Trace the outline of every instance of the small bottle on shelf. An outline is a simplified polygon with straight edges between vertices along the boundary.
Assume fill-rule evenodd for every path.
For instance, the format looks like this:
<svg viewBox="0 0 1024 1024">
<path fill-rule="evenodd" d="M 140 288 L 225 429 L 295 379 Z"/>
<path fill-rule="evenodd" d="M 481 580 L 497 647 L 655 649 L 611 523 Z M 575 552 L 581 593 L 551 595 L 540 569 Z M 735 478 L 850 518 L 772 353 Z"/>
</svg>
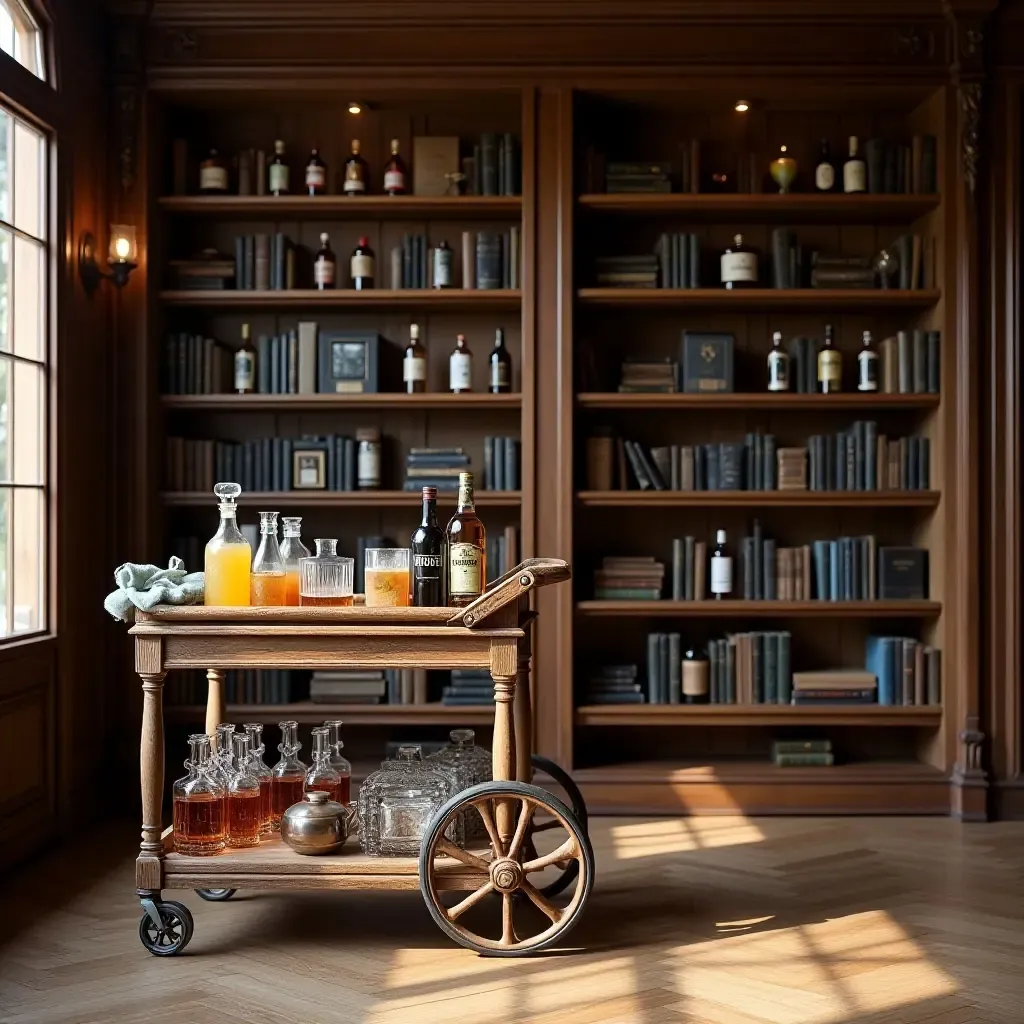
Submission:
<svg viewBox="0 0 1024 1024">
<path fill-rule="evenodd" d="M 425 348 L 420 340 L 420 331 L 419 324 L 410 324 L 410 338 L 404 354 L 403 363 L 403 378 L 406 394 L 421 393 L 426 391 L 427 368 L 427 358 Z"/>
<path fill-rule="evenodd" d="M 315 287 L 319 290 L 332 289 L 336 287 L 336 257 L 329 244 L 329 236 L 327 232 L 321 232 L 320 237 L 321 245 L 315 256 L 314 267 L 314 279 Z"/>
<path fill-rule="evenodd" d="M 204 562 L 205 578 L 204 604 L 208 606 L 250 606 L 250 570 L 252 555 L 249 543 L 238 529 L 236 518 L 236 501 L 241 492 L 240 484 L 230 482 L 222 482 L 215 485 L 214 492 L 219 501 L 220 525 L 216 533 L 206 545 Z"/>
<path fill-rule="evenodd" d="M 682 664 L 681 680 L 682 686 L 682 702 L 688 704 L 705 704 L 709 702 L 709 665 L 706 656 L 699 654 L 692 648 L 685 652 Z"/>
<path fill-rule="evenodd" d="M 259 780 L 260 788 L 260 835 L 269 835 L 272 830 L 271 824 L 272 818 L 271 789 L 272 772 L 263 759 L 265 748 L 262 741 L 263 724 L 259 723 L 244 723 L 243 728 L 250 740 L 250 767 Z"/>
<path fill-rule="evenodd" d="M 193 734 L 188 737 L 192 755 L 185 763 L 188 774 L 175 782 L 172 788 L 173 816 L 173 845 L 177 853 L 195 856 L 215 855 L 225 849 L 225 791 L 219 780 L 209 772 L 210 740 L 206 734 Z"/>
<path fill-rule="evenodd" d="M 767 361 L 768 378 L 767 391 L 772 392 L 784 392 L 790 390 L 789 373 L 789 355 L 782 347 L 782 335 L 781 331 L 774 331 L 772 337 L 772 348 L 768 354 Z"/>
<path fill-rule="evenodd" d="M 226 194 L 229 190 L 229 175 L 228 166 L 216 149 L 211 149 L 208 156 L 199 164 L 199 193 L 204 194 Z"/>
<path fill-rule="evenodd" d="M 368 169 L 366 163 L 360 155 L 360 143 L 358 139 L 353 139 L 351 145 L 351 154 L 345 164 L 342 189 L 344 195 L 361 195 L 367 193 Z"/>
<path fill-rule="evenodd" d="M 281 734 L 281 742 L 278 747 L 282 757 L 272 770 L 271 794 L 272 810 L 272 831 L 280 831 L 281 820 L 285 809 L 302 800 L 307 767 L 296 755 L 302 749 L 297 736 L 298 724 L 294 721 L 284 721 L 279 723 Z"/>
<path fill-rule="evenodd" d="M 727 289 L 752 288 L 757 287 L 759 280 L 758 254 L 744 243 L 742 234 L 735 234 L 732 245 L 723 250 L 720 260 L 720 276 L 722 285 Z"/>
<path fill-rule="evenodd" d="M 494 394 L 511 392 L 512 372 L 512 363 L 511 356 L 505 345 L 505 337 L 503 328 L 497 328 L 495 332 L 495 342 L 489 358 L 489 391 Z"/>
<path fill-rule="evenodd" d="M 289 167 L 285 159 L 285 144 L 283 140 L 276 140 L 274 144 L 274 154 L 269 164 L 268 171 L 268 186 L 270 194 L 276 196 L 287 195 L 289 191 Z"/>
<path fill-rule="evenodd" d="M 873 340 L 871 331 L 865 330 L 862 335 L 862 348 L 858 355 L 858 382 L 857 389 L 861 392 L 877 392 L 879 379 L 878 369 L 879 365 L 879 357 L 877 352 L 874 348 Z"/>
<path fill-rule="evenodd" d="M 236 351 L 234 357 L 234 383 L 235 391 L 239 394 L 246 394 L 254 391 L 256 382 L 256 363 L 257 353 L 251 342 L 250 324 L 243 323 L 241 329 L 241 345 Z"/>
<path fill-rule="evenodd" d="M 411 571 L 412 576 L 411 587 L 412 605 L 419 607 L 436 607 L 445 606 L 444 582 L 444 552 L 445 534 L 438 525 L 436 503 L 437 489 L 425 485 L 422 489 L 422 515 L 420 524 L 413 532 L 410 543 L 412 560 Z"/>
<path fill-rule="evenodd" d="M 234 767 L 227 790 L 227 846 L 234 848 L 254 847 L 259 845 L 262 826 L 260 777 L 253 772 L 250 748 L 251 738 L 248 733 L 237 733 L 232 736 L 234 748 Z"/>
<path fill-rule="evenodd" d="M 310 550 L 301 542 L 301 517 L 282 517 L 283 539 L 281 546 L 281 556 L 285 574 L 284 595 L 284 605 L 289 606 L 298 606 L 300 589 L 299 580 L 299 559 L 310 557 Z"/>
<path fill-rule="evenodd" d="M 471 392 L 472 388 L 472 355 L 466 344 L 466 340 L 464 334 L 457 334 L 456 345 L 449 358 L 449 391 L 455 394 Z"/>
<path fill-rule="evenodd" d="M 849 136 L 849 155 L 843 166 L 843 193 L 862 193 L 866 191 L 866 164 L 858 155 L 858 138 L 854 136 Z"/>
<path fill-rule="evenodd" d="M 373 490 L 381 488 L 381 430 L 376 427 L 358 428 L 356 433 L 357 451 L 357 487 L 361 490 Z"/>
<path fill-rule="evenodd" d="M 327 720 L 322 724 L 329 730 L 330 760 L 331 765 L 341 778 L 341 783 L 338 802 L 348 806 L 351 801 L 351 783 L 352 765 L 343 754 L 344 744 L 340 735 L 342 720 Z"/>
<path fill-rule="evenodd" d="M 366 290 L 374 288 L 375 270 L 375 255 L 366 236 L 362 236 L 352 254 L 350 262 L 350 275 L 353 287 L 357 290 Z"/>
<path fill-rule="evenodd" d="M 821 142 L 820 157 L 815 169 L 815 191 L 820 192 L 832 192 L 835 187 L 835 167 L 832 161 L 829 141 L 822 137 Z"/>
<path fill-rule="evenodd" d="M 322 195 L 326 192 L 327 184 L 327 167 L 319 155 L 318 149 L 313 147 L 305 169 L 305 185 L 308 196 Z"/>
<path fill-rule="evenodd" d="M 462 607 L 471 603 L 482 593 L 486 576 L 486 533 L 483 523 L 476 514 L 473 490 L 473 473 L 462 471 L 459 475 L 459 490 L 457 510 L 448 524 L 446 532 L 448 596 L 448 607 Z"/>
<path fill-rule="evenodd" d="M 443 240 L 433 250 L 433 288 L 438 289 L 449 288 L 453 287 L 453 253 L 447 242 Z"/>
<path fill-rule="evenodd" d="M 834 344 L 834 330 L 832 324 L 827 324 L 825 328 L 824 344 L 818 354 L 817 363 L 817 373 L 820 392 L 824 394 L 834 393 L 841 391 L 842 373 L 842 363 L 841 354 Z"/>
<path fill-rule="evenodd" d="M 311 729 L 313 745 L 312 763 L 305 776 L 305 793 L 320 790 L 328 793 L 329 799 L 341 803 L 346 803 L 342 798 L 342 779 L 331 763 L 331 752 L 329 744 L 329 728 L 322 726 Z"/>
<path fill-rule="evenodd" d="M 716 546 L 711 556 L 710 575 L 710 589 L 716 599 L 722 599 L 732 593 L 733 579 L 732 566 L 733 560 L 726 547 L 726 530 L 718 530 L 716 536 Z"/>
<path fill-rule="evenodd" d="M 252 606 L 284 606 L 286 602 L 286 581 L 283 561 L 277 538 L 277 512 L 260 512 L 261 541 L 253 563 L 251 575 L 251 598 L 250 602 Z"/>
<path fill-rule="evenodd" d="M 391 196 L 404 194 L 406 190 L 406 170 L 404 162 L 399 154 L 399 139 L 393 138 L 390 144 L 391 154 L 384 171 L 384 192 Z"/>
</svg>

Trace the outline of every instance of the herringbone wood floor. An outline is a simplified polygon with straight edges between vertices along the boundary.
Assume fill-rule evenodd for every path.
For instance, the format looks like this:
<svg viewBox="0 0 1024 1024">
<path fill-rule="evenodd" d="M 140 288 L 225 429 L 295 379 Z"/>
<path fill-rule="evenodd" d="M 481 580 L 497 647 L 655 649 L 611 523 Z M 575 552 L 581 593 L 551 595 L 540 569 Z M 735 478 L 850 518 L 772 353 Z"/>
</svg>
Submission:
<svg viewBox="0 0 1024 1024">
<path fill-rule="evenodd" d="M 190 893 L 181 896 L 196 916 L 196 934 L 184 956 L 158 961 L 138 941 L 131 852 L 138 833 L 128 826 L 108 827 L 69 850 L 42 859 L 0 887 L 0 1021 L 24 1024 L 115 1022 L 122 1024 L 293 1024 L 400 1024 L 532 1022 L 543 1024 L 1023 1024 L 1024 1015 L 1024 824 L 961 826 L 947 820 L 699 819 L 597 819 L 591 823 L 599 864 L 594 896 L 568 951 L 524 961 L 483 959 L 450 944 L 431 922 L 418 893 L 246 893 L 225 904 L 206 904 Z"/>
</svg>

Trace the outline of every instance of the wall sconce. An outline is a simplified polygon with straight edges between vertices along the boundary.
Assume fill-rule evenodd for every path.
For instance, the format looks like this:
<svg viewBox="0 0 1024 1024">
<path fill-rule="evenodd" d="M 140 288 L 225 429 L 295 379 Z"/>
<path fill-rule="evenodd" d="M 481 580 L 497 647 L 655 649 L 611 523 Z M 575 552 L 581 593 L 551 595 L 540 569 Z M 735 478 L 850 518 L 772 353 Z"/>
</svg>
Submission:
<svg viewBox="0 0 1024 1024">
<path fill-rule="evenodd" d="M 349 114 L 355 116 L 361 115 L 365 109 L 365 104 L 357 101 L 348 102 L 347 109 Z"/>
<path fill-rule="evenodd" d="M 137 266 L 137 246 L 135 228 L 129 225 L 112 224 L 110 228 L 110 239 L 107 263 L 111 270 L 108 274 L 101 270 L 96 258 L 96 238 L 89 232 L 84 233 L 79 244 L 79 274 L 86 292 L 90 294 L 97 290 L 102 279 L 110 279 L 116 287 L 120 288 L 127 284 L 130 274 Z"/>
</svg>

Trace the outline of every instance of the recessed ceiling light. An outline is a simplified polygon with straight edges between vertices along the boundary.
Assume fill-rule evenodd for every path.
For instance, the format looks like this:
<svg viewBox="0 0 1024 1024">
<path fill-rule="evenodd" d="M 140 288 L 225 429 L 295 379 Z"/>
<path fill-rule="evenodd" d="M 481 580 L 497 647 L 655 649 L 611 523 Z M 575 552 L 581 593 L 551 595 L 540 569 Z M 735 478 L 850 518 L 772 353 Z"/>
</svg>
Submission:
<svg viewBox="0 0 1024 1024">
<path fill-rule="evenodd" d="M 744 100 L 740 100 L 735 103 L 734 110 L 740 113 L 746 113 L 749 109 L 749 102 Z"/>
</svg>

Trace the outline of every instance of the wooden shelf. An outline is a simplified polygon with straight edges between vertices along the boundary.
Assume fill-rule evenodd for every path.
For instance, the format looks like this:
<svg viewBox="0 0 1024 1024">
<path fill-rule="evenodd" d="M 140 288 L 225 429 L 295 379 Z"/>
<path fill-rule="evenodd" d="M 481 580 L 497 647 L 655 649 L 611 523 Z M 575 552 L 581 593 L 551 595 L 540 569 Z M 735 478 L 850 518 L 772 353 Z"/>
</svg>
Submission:
<svg viewBox="0 0 1024 1024">
<path fill-rule="evenodd" d="M 243 394 L 163 395 L 161 401 L 165 408 L 174 409 L 225 411 L 339 411 L 351 408 L 362 410 L 371 409 L 476 410 L 499 408 L 518 409 L 521 405 L 521 394 L 494 394 L 486 393 L 454 394 L 438 392 L 417 394 L 395 393 L 351 394 Z"/>
<path fill-rule="evenodd" d="M 942 611 L 941 602 L 908 600 L 902 601 L 862 601 L 844 602 L 822 601 L 762 601 L 705 599 L 698 601 L 646 600 L 586 600 L 578 602 L 576 607 L 579 614 L 592 617 L 604 616 L 657 618 L 662 617 L 695 618 L 725 618 L 736 617 L 769 618 L 848 619 L 904 618 L 928 619 L 937 617 Z"/>
<path fill-rule="evenodd" d="M 521 303 L 521 290 L 515 289 L 474 290 L 450 289 L 373 289 L 361 291 L 353 289 L 298 289 L 263 291 L 230 289 L 221 291 L 165 290 L 159 293 L 160 299 L 167 305 L 182 307 L 242 309 L 403 308 L 458 310 L 474 309 L 491 310 L 518 310 Z"/>
<path fill-rule="evenodd" d="M 576 724 L 582 726 L 669 726 L 678 725 L 711 726 L 852 725 L 859 726 L 908 726 L 935 727 L 941 723 L 942 710 L 940 706 L 889 707 L 877 706 L 838 706 L 834 707 L 777 705 L 592 705 L 577 707 L 575 715 Z"/>
<path fill-rule="evenodd" d="M 680 216 L 692 221 L 733 221 L 743 218 L 749 222 L 839 224 L 861 224 L 875 222 L 908 223 L 937 209 L 940 203 L 939 195 L 801 194 L 585 194 L 578 197 L 578 206 L 585 211 L 642 216 Z"/>
<path fill-rule="evenodd" d="M 253 503 L 278 508 L 332 507 L 395 508 L 419 508 L 421 497 L 419 491 L 356 491 L 350 492 L 297 490 L 280 492 L 248 492 L 243 496 L 252 508 Z M 475 504 L 480 507 L 515 507 L 521 504 L 521 493 L 517 491 L 475 491 Z M 160 497 L 164 505 L 178 507 L 211 505 L 212 492 L 163 492 Z M 438 504 L 454 506 L 457 502 L 457 495 L 454 491 L 450 493 L 438 493 Z"/>
<path fill-rule="evenodd" d="M 158 201 L 160 208 L 170 213 L 250 219 L 259 218 L 284 219 L 325 217 L 330 219 L 369 220 L 425 218 L 453 220 L 504 219 L 521 217 L 522 199 L 518 196 L 395 196 L 381 195 L 359 196 L 330 195 L 322 196 L 213 196 L 162 196 Z"/>
<path fill-rule="evenodd" d="M 582 288 L 577 291 L 578 302 L 594 307 L 697 309 L 730 312 L 734 311 L 755 312 L 776 310 L 840 312 L 867 309 L 925 309 L 937 303 L 942 293 L 936 290 L 828 289 L 764 289 L 728 290 L 724 288 L 676 289 L 645 288 Z"/>
<path fill-rule="evenodd" d="M 303 723 L 317 723 L 334 718 L 342 719 L 346 724 L 391 725 L 491 726 L 495 715 L 493 705 L 473 706 L 446 706 L 436 703 L 420 705 L 359 705 L 344 703 L 317 703 L 306 701 L 286 704 L 229 704 L 226 710 L 232 721 L 247 720 L 265 722 L 293 720 Z M 178 722 L 203 721 L 206 713 L 205 705 L 171 705 L 164 710 L 167 721 Z"/>
<path fill-rule="evenodd" d="M 935 508 L 940 500 L 940 492 L 900 490 L 866 492 L 816 491 L 630 491 L 582 491 L 577 493 L 577 500 L 582 506 L 635 508 L 665 507 L 718 508 L 722 507 L 761 508 L 765 507 L 852 508 Z"/>
<path fill-rule="evenodd" d="M 903 409 L 933 409 L 939 406 L 940 394 L 864 394 L 853 392 L 830 394 L 812 394 L 755 392 L 706 394 L 688 393 L 642 393 L 586 392 L 577 394 L 577 404 L 582 408 L 609 410 L 621 409 L 663 411 L 672 409 L 689 410 L 759 410 L 770 411 L 787 410 L 798 411 L 855 410 L 862 414 Z"/>
</svg>

